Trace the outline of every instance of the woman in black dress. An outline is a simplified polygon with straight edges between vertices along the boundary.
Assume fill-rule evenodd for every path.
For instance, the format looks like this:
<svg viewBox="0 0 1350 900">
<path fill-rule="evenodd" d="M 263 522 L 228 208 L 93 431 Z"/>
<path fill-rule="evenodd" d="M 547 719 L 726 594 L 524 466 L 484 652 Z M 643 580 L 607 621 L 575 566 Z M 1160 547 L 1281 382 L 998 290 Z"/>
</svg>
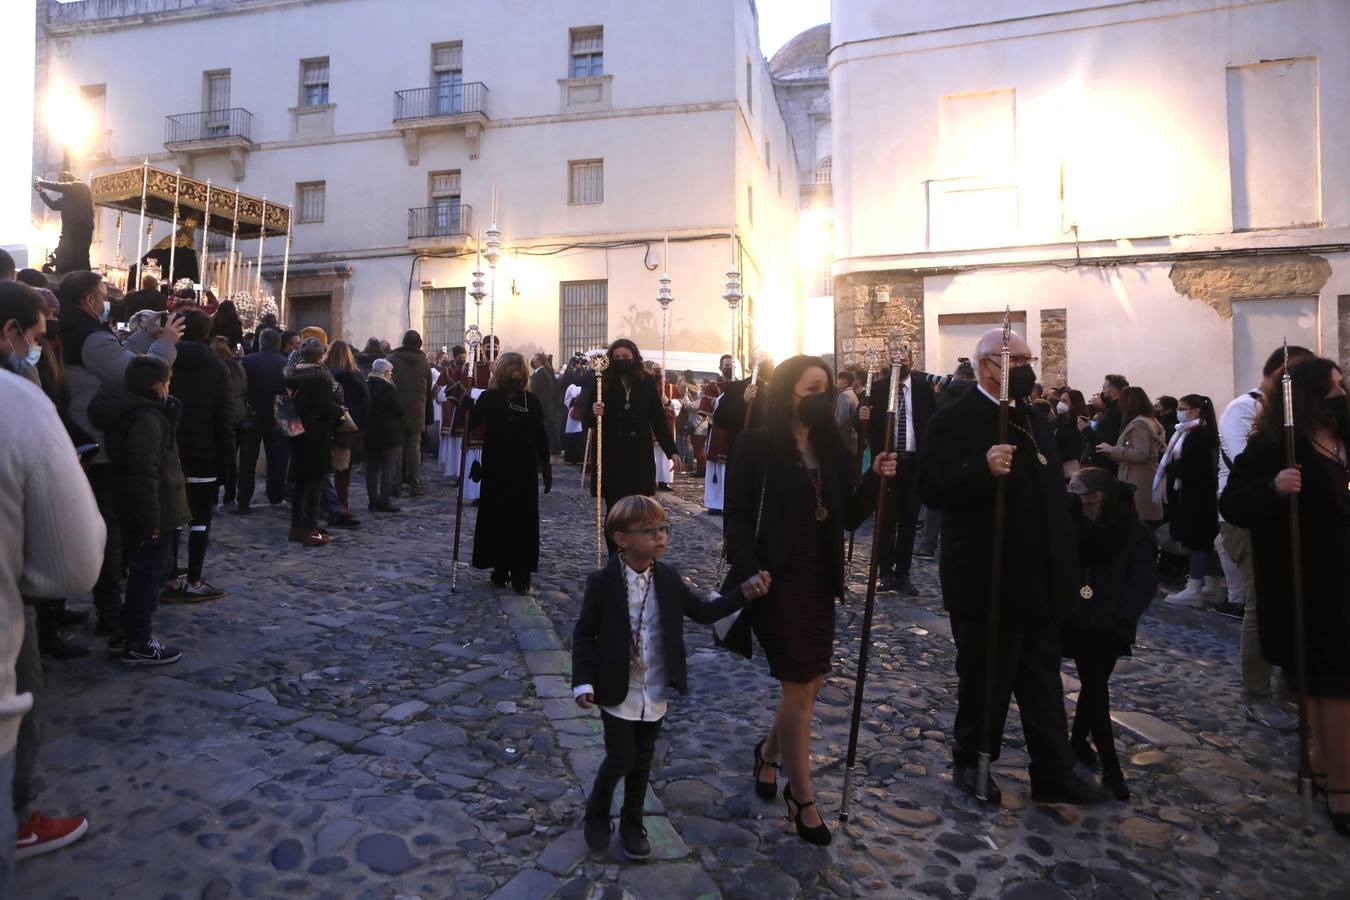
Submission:
<svg viewBox="0 0 1350 900">
<path fill-rule="evenodd" d="M 1166 597 L 1164 602 L 1176 606 L 1202 608 L 1207 605 L 1216 606 L 1223 600 L 1218 586 L 1221 569 L 1214 543 L 1218 533 L 1218 442 L 1217 419 L 1212 402 L 1205 396 L 1190 393 L 1179 400 L 1178 427 L 1163 456 L 1154 482 L 1162 481 L 1171 537 L 1189 551 L 1189 569 L 1186 588 Z"/>
<path fill-rule="evenodd" d="M 1250 529 L 1262 655 L 1292 679 L 1297 679 L 1290 529 L 1290 497 L 1297 494 L 1302 562 L 1308 707 L 1314 781 L 1324 795 L 1335 830 L 1350 837 L 1350 456 L 1350 420 L 1341 372 L 1333 360 L 1306 359 L 1291 366 L 1295 435 L 1295 467 L 1286 467 L 1284 452 L 1284 402 L 1281 390 L 1271 392 L 1246 450 L 1235 459 L 1220 505 L 1225 521 Z"/>
<path fill-rule="evenodd" d="M 518 594 L 530 590 L 532 573 L 538 570 L 540 532 L 539 521 L 539 481 L 542 476 L 544 494 L 552 491 L 551 463 L 540 398 L 526 390 L 528 374 L 523 357 L 517 353 L 504 353 L 498 358 L 492 384 L 475 402 L 467 400 L 470 427 L 483 426 L 484 432 L 480 500 L 473 547 L 473 567 L 492 570 L 492 583 L 505 587 L 509 582 Z"/>
<path fill-rule="evenodd" d="M 1077 534 L 1079 576 L 1082 587 L 1067 612 L 1061 634 L 1063 656 L 1074 659 L 1081 686 L 1072 726 L 1071 744 L 1078 759 L 1093 769 L 1100 763 L 1103 785 L 1121 802 L 1130 797 L 1115 749 L 1109 699 L 1109 679 L 1119 657 L 1131 655 L 1138 620 L 1153 600 L 1157 587 L 1156 548 L 1150 527 L 1139 519 L 1131 486 L 1103 468 L 1083 467 L 1069 481 L 1071 515 Z"/>
<path fill-rule="evenodd" d="M 835 394 L 830 371 L 819 357 L 797 356 L 779 366 L 769 389 L 766 426 L 743 433 L 735 445 L 727 478 L 725 533 L 730 570 L 726 585 L 739 584 L 764 569 L 772 575 L 770 592 L 737 621 L 723 642 L 732 649 L 750 656 L 749 632 L 752 628 L 783 691 L 770 734 L 755 747 L 756 792 L 766 800 L 776 795 L 775 770 L 785 767 L 788 779 L 783 792 L 800 837 L 812 843 L 827 844 L 831 837 L 815 804 L 809 769 L 811 721 L 815 698 L 830 668 L 835 625 L 834 601 L 844 594 L 843 536 L 871 515 L 878 487 L 876 477 L 895 474 L 895 454 L 880 454 L 859 485 L 852 456 L 845 448 L 833 417 Z"/>
<path fill-rule="evenodd" d="M 344 412 L 337 399 L 341 393 L 331 373 L 321 363 L 324 353 L 323 345 L 313 337 L 304 340 L 298 348 L 298 363 L 285 369 L 285 386 L 291 395 L 295 410 L 304 427 L 303 433 L 291 438 L 291 471 L 295 480 L 289 540 L 308 546 L 320 546 L 329 542 L 328 533 L 317 525 L 318 509 L 326 477 L 332 470 L 333 428 Z"/>
<path fill-rule="evenodd" d="M 676 472 L 682 469 L 680 457 L 660 399 L 656 380 L 644 371 L 643 361 L 636 345 L 628 339 L 618 339 L 612 343 L 607 353 L 610 362 L 601 379 L 592 381 L 587 385 L 583 407 L 586 411 L 585 428 L 594 429 L 599 416 L 603 415 L 603 491 L 606 511 L 620 498 L 631 495 L 653 496 L 656 492 L 656 469 L 652 446 L 655 441 L 672 461 Z M 592 469 L 591 494 L 595 495 L 595 477 Z"/>
</svg>

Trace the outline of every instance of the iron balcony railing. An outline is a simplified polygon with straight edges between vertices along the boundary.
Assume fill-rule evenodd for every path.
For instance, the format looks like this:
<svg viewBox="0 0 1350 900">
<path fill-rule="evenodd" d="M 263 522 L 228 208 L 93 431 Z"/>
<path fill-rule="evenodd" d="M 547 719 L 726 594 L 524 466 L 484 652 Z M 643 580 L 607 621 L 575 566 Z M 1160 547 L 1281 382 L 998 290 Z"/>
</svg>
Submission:
<svg viewBox="0 0 1350 900">
<path fill-rule="evenodd" d="M 240 138 L 251 141 L 252 113 L 242 108 L 229 108 L 166 116 L 165 125 L 165 144 L 211 141 L 228 138 Z"/>
<path fill-rule="evenodd" d="M 454 205 L 437 205 L 409 209 L 409 239 L 423 239 L 460 236 L 466 236 L 470 233 L 472 208 L 467 203 Z"/>
<path fill-rule="evenodd" d="M 485 113 L 488 89 L 482 82 L 457 82 L 428 87 L 395 91 L 394 116 L 395 121 L 451 116 L 469 113 Z"/>
</svg>

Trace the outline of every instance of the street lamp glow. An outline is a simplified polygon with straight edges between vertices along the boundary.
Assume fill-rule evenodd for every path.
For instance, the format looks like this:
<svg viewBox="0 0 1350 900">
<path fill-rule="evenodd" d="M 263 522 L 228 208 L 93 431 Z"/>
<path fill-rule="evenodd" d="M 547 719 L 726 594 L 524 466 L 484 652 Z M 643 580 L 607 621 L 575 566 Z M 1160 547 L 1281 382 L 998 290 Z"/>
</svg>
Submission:
<svg viewBox="0 0 1350 900">
<path fill-rule="evenodd" d="M 49 93 L 43 106 L 48 130 L 72 156 L 82 150 L 90 138 L 93 124 L 90 112 L 76 90 L 70 87 L 57 87 Z"/>
</svg>

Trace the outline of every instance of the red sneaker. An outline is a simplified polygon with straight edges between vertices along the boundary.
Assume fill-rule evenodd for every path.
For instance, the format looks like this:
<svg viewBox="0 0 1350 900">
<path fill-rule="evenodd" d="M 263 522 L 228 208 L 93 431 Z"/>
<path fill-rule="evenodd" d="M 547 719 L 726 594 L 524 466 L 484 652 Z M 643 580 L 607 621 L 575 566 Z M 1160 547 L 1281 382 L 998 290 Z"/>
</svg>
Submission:
<svg viewBox="0 0 1350 900">
<path fill-rule="evenodd" d="M 30 814 L 27 820 L 18 827 L 17 840 L 16 861 L 54 851 L 72 844 L 85 834 L 88 828 L 88 821 L 83 817 L 55 818 L 45 816 L 35 811 Z"/>
</svg>

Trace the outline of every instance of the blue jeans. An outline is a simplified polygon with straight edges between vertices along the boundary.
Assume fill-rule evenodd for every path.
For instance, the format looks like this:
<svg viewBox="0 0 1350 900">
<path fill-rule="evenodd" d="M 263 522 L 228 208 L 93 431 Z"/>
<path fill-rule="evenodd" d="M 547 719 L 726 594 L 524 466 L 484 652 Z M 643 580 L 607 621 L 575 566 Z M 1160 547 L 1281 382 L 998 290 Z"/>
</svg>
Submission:
<svg viewBox="0 0 1350 900">
<path fill-rule="evenodd" d="M 338 500 L 333 475 L 329 474 L 325 477 L 321 502 L 328 524 L 333 525 L 342 515 L 342 507 Z"/>
<path fill-rule="evenodd" d="M 14 880 L 17 831 L 17 819 L 11 803 L 3 801 L 0 805 L 0 900 L 8 897 Z M 12 750 L 0 757 L 0 796 L 8 798 L 15 770 L 16 752 Z"/>
<path fill-rule="evenodd" d="M 122 614 L 122 621 L 128 647 L 141 647 L 151 639 L 153 618 L 169 570 L 175 537 L 171 533 L 156 540 L 147 540 L 132 549 L 128 555 L 128 574 Z"/>
<path fill-rule="evenodd" d="M 1207 576 L 1218 576 L 1221 572 L 1221 568 L 1216 550 L 1211 549 L 1199 551 L 1191 550 L 1189 556 L 1189 578 L 1199 580 Z"/>
</svg>

